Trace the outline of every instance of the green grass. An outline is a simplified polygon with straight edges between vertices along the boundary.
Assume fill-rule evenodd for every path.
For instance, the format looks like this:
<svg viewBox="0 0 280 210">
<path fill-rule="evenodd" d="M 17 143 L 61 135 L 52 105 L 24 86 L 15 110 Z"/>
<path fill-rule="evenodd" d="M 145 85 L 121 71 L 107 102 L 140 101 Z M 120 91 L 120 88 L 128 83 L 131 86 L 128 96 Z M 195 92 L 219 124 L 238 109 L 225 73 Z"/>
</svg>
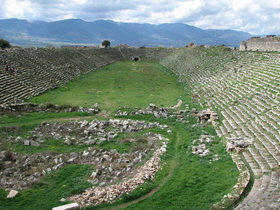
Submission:
<svg viewBox="0 0 280 210">
<path fill-rule="evenodd" d="M 68 165 L 63 168 L 49 174 L 30 189 L 21 191 L 15 198 L 11 199 L 6 199 L 7 192 L 0 190 L 0 209 L 7 210 L 7 209 L 12 210 L 26 209 L 31 210 L 48 210 L 56 206 L 60 206 L 66 203 L 60 202 L 60 198 L 65 198 L 70 195 L 80 193 L 87 188 L 88 188 L 92 185 L 85 180 L 90 176 L 92 170 L 92 166 L 86 165 Z"/>
<path fill-rule="evenodd" d="M 91 114 L 78 112 L 74 112 L 56 113 L 46 113 L 34 112 L 32 113 L 4 114 L 0 116 L 0 128 L 2 127 L 15 126 L 24 126 L 37 124 L 46 120 L 49 121 L 53 119 L 58 120 L 56 119 L 63 118 L 71 118 L 87 116 L 91 116 Z"/>
<path fill-rule="evenodd" d="M 108 110 L 112 111 L 124 106 L 131 107 L 145 107 L 150 103 L 154 103 L 160 106 L 168 106 L 176 104 L 179 97 L 185 95 L 183 89 L 176 79 L 173 74 L 164 67 L 159 64 L 152 62 L 131 62 L 119 62 L 103 67 L 101 70 L 89 73 L 83 76 L 77 80 L 69 83 L 59 88 L 50 91 L 42 95 L 30 99 L 29 102 L 40 103 L 49 103 L 49 102 L 61 105 L 65 105 L 66 104 L 78 106 L 80 105 L 87 106 L 98 103 L 102 109 Z"/>
</svg>

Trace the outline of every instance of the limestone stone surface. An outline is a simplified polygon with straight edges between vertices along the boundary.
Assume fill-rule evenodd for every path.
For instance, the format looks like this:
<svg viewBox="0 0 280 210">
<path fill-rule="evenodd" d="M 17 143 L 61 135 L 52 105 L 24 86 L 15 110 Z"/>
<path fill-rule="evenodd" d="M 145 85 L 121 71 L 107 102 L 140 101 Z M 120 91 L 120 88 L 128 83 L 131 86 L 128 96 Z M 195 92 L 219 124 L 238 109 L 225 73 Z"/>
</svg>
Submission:
<svg viewBox="0 0 280 210">
<path fill-rule="evenodd" d="M 7 196 L 7 198 L 14 198 L 19 192 L 15 190 L 11 190 Z"/>
<path fill-rule="evenodd" d="M 68 204 L 52 208 L 52 210 L 66 210 L 75 209 L 79 208 L 79 204 L 77 203 L 71 203 L 69 204 Z"/>
</svg>

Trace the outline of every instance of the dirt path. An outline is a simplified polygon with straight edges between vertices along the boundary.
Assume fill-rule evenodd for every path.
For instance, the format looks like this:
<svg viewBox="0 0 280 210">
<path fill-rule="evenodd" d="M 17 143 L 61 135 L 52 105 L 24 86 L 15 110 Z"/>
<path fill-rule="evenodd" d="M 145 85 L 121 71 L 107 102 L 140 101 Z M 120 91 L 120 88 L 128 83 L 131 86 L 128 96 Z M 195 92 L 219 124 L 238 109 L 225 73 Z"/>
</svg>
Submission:
<svg viewBox="0 0 280 210">
<path fill-rule="evenodd" d="M 114 207 L 108 208 L 104 208 L 103 210 L 108 209 L 113 210 L 122 209 L 127 207 L 131 205 L 139 202 L 147 198 L 152 196 L 152 195 L 160 190 L 168 181 L 173 175 L 174 173 L 174 169 L 176 168 L 178 159 L 178 154 L 176 151 L 178 150 L 178 146 L 179 142 L 181 139 L 180 133 L 176 133 L 176 141 L 174 146 L 175 148 L 175 156 L 173 156 L 171 161 L 169 171 L 167 176 L 163 178 L 161 182 L 158 186 L 148 193 L 134 200 L 127 202 L 123 204 L 118 205 Z"/>
</svg>

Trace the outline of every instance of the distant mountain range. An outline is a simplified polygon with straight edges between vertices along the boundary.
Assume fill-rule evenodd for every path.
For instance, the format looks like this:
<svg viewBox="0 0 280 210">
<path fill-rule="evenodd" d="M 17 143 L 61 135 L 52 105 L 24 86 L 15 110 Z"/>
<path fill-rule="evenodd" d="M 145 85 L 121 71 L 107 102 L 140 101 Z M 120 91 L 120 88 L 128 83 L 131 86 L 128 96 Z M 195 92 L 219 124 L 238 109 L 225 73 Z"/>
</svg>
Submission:
<svg viewBox="0 0 280 210">
<path fill-rule="evenodd" d="M 99 45 L 102 41 L 106 39 L 110 40 L 112 45 L 126 44 L 132 46 L 139 46 L 153 47 L 158 46 L 173 47 L 184 46 L 190 42 L 193 42 L 198 45 L 217 45 L 238 46 L 241 41 L 246 40 L 252 36 L 249 33 L 240 31 L 228 30 L 205 30 L 185 24 L 179 23 L 169 23 L 157 25 L 151 24 L 128 23 L 116 22 L 109 20 L 100 20 L 92 22 L 87 22 L 80 19 L 69 19 L 51 22 L 37 21 L 30 22 L 25 20 L 15 19 L 2 19 L 0 22 L 0 38 L 8 39 L 13 45 L 28 46 L 44 46 L 49 44 L 56 45 Z"/>
</svg>

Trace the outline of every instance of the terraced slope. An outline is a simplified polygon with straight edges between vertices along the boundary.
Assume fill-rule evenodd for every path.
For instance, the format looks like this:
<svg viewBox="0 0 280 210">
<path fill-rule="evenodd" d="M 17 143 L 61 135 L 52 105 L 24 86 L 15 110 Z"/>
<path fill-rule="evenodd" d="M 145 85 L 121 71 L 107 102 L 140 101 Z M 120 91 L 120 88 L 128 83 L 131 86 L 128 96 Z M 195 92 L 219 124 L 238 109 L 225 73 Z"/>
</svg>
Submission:
<svg viewBox="0 0 280 210">
<path fill-rule="evenodd" d="M 191 56 L 186 60 L 181 59 L 190 52 L 182 52 L 177 54 L 177 59 L 170 58 L 162 62 L 177 74 L 181 81 L 190 83 L 193 90 L 193 98 L 198 100 L 203 106 L 220 111 L 222 118 L 222 122 L 216 128 L 218 135 L 223 137 L 228 140 L 232 137 L 242 137 L 249 138 L 253 143 L 242 155 L 247 162 L 251 169 L 255 179 L 253 187 L 248 196 L 238 205 L 236 209 L 280 209 L 280 152 L 280 110 L 279 105 L 280 99 L 279 95 L 280 89 L 280 53 L 265 53 L 253 52 L 244 54 L 240 53 L 235 54 L 223 52 L 218 57 L 204 53 L 198 53 L 198 58 Z M 210 62 L 208 68 L 204 67 Z M 223 64 L 219 63 L 221 60 Z"/>
</svg>

